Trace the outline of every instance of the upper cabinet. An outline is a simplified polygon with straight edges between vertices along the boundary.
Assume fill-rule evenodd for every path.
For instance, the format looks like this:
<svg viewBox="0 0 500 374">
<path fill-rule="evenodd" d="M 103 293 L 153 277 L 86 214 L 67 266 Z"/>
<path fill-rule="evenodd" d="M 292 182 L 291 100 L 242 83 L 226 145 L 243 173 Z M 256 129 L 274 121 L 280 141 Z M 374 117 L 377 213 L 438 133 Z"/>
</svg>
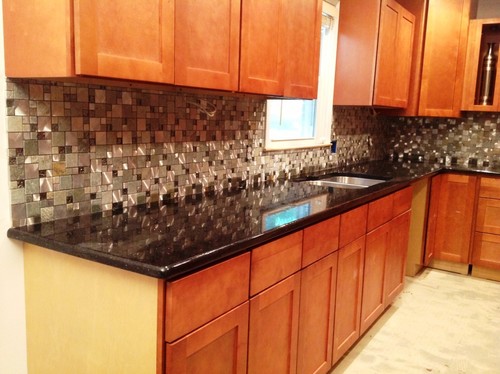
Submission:
<svg viewBox="0 0 500 374">
<path fill-rule="evenodd" d="M 460 117 L 468 26 L 470 15 L 471 0 L 398 0 L 366 1 L 356 0 L 342 3 L 340 11 L 339 37 L 334 105 L 370 105 L 388 108 L 400 108 L 388 110 L 388 114 L 412 116 L 429 116 Z"/>
<path fill-rule="evenodd" d="M 240 36 L 240 15 L 241 5 L 240 0 L 175 0 L 175 7 L 175 85 L 193 86 L 205 88 L 215 88 L 233 91 L 238 91 Z"/>
<path fill-rule="evenodd" d="M 139 2 L 131 0 L 109 1 L 85 0 L 56 0 L 52 1 L 20 0 L 3 0 L 6 73 L 7 77 L 39 77 L 44 78 L 84 76 L 92 76 L 169 83 L 174 82 L 174 41 L 173 36 L 174 4 L 172 0 L 152 0 Z"/>
<path fill-rule="evenodd" d="M 309 98 L 315 98 L 317 94 L 317 85 L 319 65 L 319 55 L 321 24 L 321 0 L 302 1 L 298 0 L 277 0 L 273 1 L 243 0 L 242 5 L 241 36 L 240 89 L 243 92 L 259 93 L 282 96 Z"/>
<path fill-rule="evenodd" d="M 146 0 L 137 2 L 132 0 L 57 0 L 40 2 L 35 0 L 3 0 L 6 73 L 8 77 L 31 78 L 55 78 L 89 76 L 174 84 L 184 86 L 313 99 L 317 94 L 322 0 L 283 0 L 269 1 L 247 0 Z M 34 25 L 40 25 L 44 32 L 38 32 Z"/>
<path fill-rule="evenodd" d="M 74 0 L 75 74 L 81 75 L 129 79 L 167 83 L 172 83 L 174 76 L 174 52 L 173 27 L 174 5 L 172 1 L 164 0 L 137 1 L 133 0 L 108 1 L 90 0 Z M 47 34 L 41 33 L 40 38 L 48 38 Z M 67 55 L 71 55 L 71 51 L 67 51 Z"/>
<path fill-rule="evenodd" d="M 406 107 L 408 97 L 410 77 L 410 69 L 413 51 L 413 36 L 416 17 L 394 0 L 354 0 L 343 3 L 340 8 L 339 29 L 335 83 L 334 105 L 373 105 L 391 107 Z"/>
<path fill-rule="evenodd" d="M 498 58 L 500 42 L 500 18 L 492 19 L 477 19 L 470 22 L 464 82 L 464 88 L 462 102 L 462 109 L 470 111 L 500 111 L 500 75 L 498 67 Z"/>
<path fill-rule="evenodd" d="M 460 112 L 468 28 L 470 9 L 470 0 L 429 0 L 422 67 L 421 87 L 420 92 L 418 115 L 425 116 L 460 117 Z"/>
</svg>

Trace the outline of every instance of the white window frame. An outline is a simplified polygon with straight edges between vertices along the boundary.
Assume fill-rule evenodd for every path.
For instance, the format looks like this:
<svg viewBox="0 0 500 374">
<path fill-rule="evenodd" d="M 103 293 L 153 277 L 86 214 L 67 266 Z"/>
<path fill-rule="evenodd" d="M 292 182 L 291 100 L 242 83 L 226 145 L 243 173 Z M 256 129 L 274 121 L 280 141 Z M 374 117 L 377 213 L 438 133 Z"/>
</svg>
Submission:
<svg viewBox="0 0 500 374">
<path fill-rule="evenodd" d="M 315 133 L 313 138 L 303 139 L 294 139 L 272 140 L 270 136 L 269 126 L 267 126 L 268 120 L 266 116 L 265 137 L 265 150 L 278 150 L 329 146 L 331 139 L 333 108 L 333 92 L 335 73 L 335 68 L 338 30 L 339 6 L 338 0 L 327 0 L 323 2 L 322 9 L 323 13 L 332 18 L 333 24 L 332 31 L 327 38 L 322 38 L 318 84 L 318 93 L 316 101 L 315 126 Z M 332 5 L 333 1 L 337 5 Z"/>
</svg>

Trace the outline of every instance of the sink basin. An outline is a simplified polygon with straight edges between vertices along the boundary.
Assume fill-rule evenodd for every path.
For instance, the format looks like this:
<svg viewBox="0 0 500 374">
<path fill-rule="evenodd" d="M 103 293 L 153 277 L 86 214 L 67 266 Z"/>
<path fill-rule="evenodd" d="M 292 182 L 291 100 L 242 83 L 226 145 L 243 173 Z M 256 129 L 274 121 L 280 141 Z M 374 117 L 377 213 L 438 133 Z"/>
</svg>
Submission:
<svg viewBox="0 0 500 374">
<path fill-rule="evenodd" d="M 387 182 L 383 179 L 368 178 L 364 177 L 348 176 L 337 175 L 335 176 L 326 178 L 318 180 L 311 180 L 307 182 L 310 184 L 319 186 L 352 189 L 366 188 L 380 183 Z"/>
</svg>

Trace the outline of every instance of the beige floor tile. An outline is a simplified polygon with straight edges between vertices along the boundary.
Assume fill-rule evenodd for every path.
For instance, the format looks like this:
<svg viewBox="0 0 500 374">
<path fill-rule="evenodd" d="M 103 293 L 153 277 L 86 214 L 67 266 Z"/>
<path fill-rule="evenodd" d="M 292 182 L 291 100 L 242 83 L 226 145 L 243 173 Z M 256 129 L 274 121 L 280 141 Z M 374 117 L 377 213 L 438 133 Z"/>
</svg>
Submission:
<svg viewBox="0 0 500 374">
<path fill-rule="evenodd" d="M 500 373 L 500 283 L 432 269 L 427 269 L 416 278 L 407 278 L 405 290 L 358 343 L 331 372 L 351 374 L 389 373 L 442 373 L 479 374 Z"/>
</svg>

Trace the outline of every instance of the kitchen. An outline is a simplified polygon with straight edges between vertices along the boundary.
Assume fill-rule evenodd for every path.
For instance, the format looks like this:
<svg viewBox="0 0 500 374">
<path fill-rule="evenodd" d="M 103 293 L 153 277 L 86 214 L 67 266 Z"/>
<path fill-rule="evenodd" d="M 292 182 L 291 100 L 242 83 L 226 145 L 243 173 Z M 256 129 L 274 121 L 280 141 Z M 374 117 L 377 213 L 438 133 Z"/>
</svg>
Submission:
<svg viewBox="0 0 500 374">
<path fill-rule="evenodd" d="M 13 211 L 4 217 L 5 232 L 12 226 L 18 226 L 45 221 L 104 210 L 123 210 L 142 204 L 185 196 L 196 196 L 203 192 L 214 193 L 224 188 L 238 187 L 241 182 L 259 183 L 297 174 L 304 170 L 311 172 L 364 160 L 377 160 L 391 154 L 393 158 L 423 158 L 427 161 L 462 165 L 470 163 L 486 167 L 498 160 L 497 110 L 491 113 L 466 112 L 465 119 L 456 119 L 450 112 L 437 118 L 430 112 L 422 117 L 387 117 L 360 103 L 355 107 L 335 107 L 333 125 L 338 151 L 333 155 L 328 147 L 289 151 L 264 151 L 262 143 L 265 97 L 247 94 L 226 95 L 209 91 L 190 91 L 182 88 L 164 91 L 156 85 L 145 87 L 129 82 L 109 81 L 73 83 L 62 80 L 27 80 L 8 81 L 4 90 L 10 103 L 5 110 L 12 135 L 4 145 L 11 152 L 2 164 L 5 180 L 11 181 L 4 192 L 11 197 Z M 18 343 L 15 355 L 22 355 L 22 339 L 19 335 L 26 318 L 18 312 L 23 309 L 23 266 L 18 244 L 4 238 L 2 257 L 7 255 L 12 264 L 5 273 L 9 276 L 1 285 L 17 283 L 6 291 L 9 295 L 2 304 L 12 306 L 13 333 Z M 15 175 L 17 168 L 11 167 L 10 173 L 5 169 L 25 156 L 34 159 L 21 175 Z M 202 106 L 208 101 L 219 111 L 215 119 L 197 112 L 197 104 Z M 43 27 L 49 35 L 59 35 L 48 27 L 61 27 L 55 21 Z M 117 170 L 113 168 L 114 163 L 124 163 L 125 158 L 130 168 Z M 490 13 L 498 9 L 498 3 L 485 1 Z M 16 138 L 16 134 L 31 133 L 37 136 Z M 47 73 L 54 77 L 65 76 L 59 71 Z M 151 146 L 162 143 L 167 144 L 166 149 Z M 43 49 L 34 53 L 39 58 L 45 54 Z M 29 117 L 40 117 L 38 121 L 32 123 Z M 112 121 L 107 118 L 119 118 L 126 122 Z M 8 256 L 4 251 L 15 246 Z M 85 190 L 86 183 L 95 189 Z M 67 133 L 64 139 L 59 138 L 61 133 Z M 29 64 L 33 61 L 29 58 L 23 58 Z"/>
</svg>

